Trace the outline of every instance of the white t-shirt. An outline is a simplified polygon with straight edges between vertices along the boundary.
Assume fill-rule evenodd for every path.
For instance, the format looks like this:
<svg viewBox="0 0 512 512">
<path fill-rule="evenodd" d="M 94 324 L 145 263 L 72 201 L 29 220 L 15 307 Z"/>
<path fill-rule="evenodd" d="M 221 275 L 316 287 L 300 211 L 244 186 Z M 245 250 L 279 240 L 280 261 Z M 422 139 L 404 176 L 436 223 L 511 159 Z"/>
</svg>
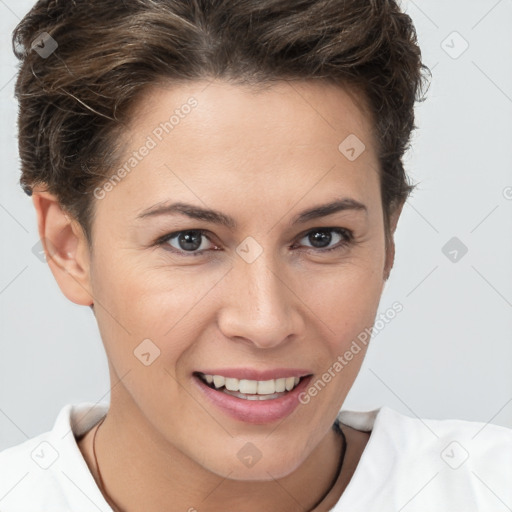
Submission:
<svg viewBox="0 0 512 512">
<path fill-rule="evenodd" d="M 344 493 L 332 511 L 337 512 L 506 512 L 512 510 L 512 429 L 490 424 L 458 420 L 429 420 L 410 417 L 384 406 L 372 411 L 363 412 L 342 410 L 337 416 L 341 423 L 362 431 L 371 431 L 370 437 L 354 474 Z M 108 404 L 81 403 L 77 405 L 68 404 L 61 409 L 52 430 L 0 452 L 0 512 L 112 512 L 96 484 L 74 438 L 91 429 L 107 412 Z"/>
</svg>

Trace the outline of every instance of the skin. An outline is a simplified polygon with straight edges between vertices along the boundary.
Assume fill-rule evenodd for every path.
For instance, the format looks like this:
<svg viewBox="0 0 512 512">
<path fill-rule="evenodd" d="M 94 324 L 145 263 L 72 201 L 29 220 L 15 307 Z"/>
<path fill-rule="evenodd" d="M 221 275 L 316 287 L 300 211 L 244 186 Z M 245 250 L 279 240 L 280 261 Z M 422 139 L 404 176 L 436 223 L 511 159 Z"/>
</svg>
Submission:
<svg viewBox="0 0 512 512">
<path fill-rule="evenodd" d="M 108 358 L 112 388 L 110 410 L 96 437 L 96 453 L 107 492 L 124 511 L 154 511 L 169 510 L 211 512 L 221 510 L 244 512 L 275 510 L 286 512 L 310 510 L 328 488 L 335 475 L 341 448 L 341 438 L 330 428 L 357 376 L 366 351 L 366 346 L 306 405 L 300 405 L 283 421 L 254 425 L 231 418 L 206 400 L 193 381 L 192 372 L 198 369 L 247 366 L 256 368 L 297 367 L 309 369 L 316 380 L 348 349 L 359 333 L 373 325 L 383 288 L 394 260 L 394 243 L 386 245 L 377 161 L 369 117 L 356 97 L 340 87 L 318 82 L 280 82 L 262 91 L 214 80 L 148 90 L 139 104 L 126 135 L 126 160 L 173 111 L 193 96 L 199 104 L 153 150 L 102 199 L 96 201 L 91 253 L 79 224 L 62 210 L 56 198 L 41 188 L 33 194 L 41 239 L 47 242 L 48 262 L 62 292 L 74 303 L 93 307 Z M 141 211 L 164 201 L 179 201 L 217 210 L 236 219 L 236 229 L 180 215 L 136 218 Z M 353 474 L 370 435 L 344 426 L 348 446 L 340 479 L 317 511 L 328 510 L 338 501 Z M 366 205 L 366 210 L 345 210 L 293 226 L 290 221 L 301 211 L 342 198 L 352 198 Z M 154 246 L 161 236 L 190 229 L 205 229 L 200 256 L 191 256 L 177 238 Z M 313 245 L 315 228 L 343 228 L 353 232 L 353 241 L 342 247 L 335 231 L 322 247 L 340 247 L 328 253 Z M 337 148 L 349 134 L 355 134 L 367 147 L 355 161 L 349 161 Z M 160 356 L 146 367 L 133 352 L 148 337 L 160 350 Z M 237 452 L 249 441 L 261 451 L 261 459 L 249 469 L 238 460 Z M 250 235 L 264 251 L 249 264 L 235 250 Z M 98 479 L 91 448 L 92 428 L 78 443 L 93 476 Z M 390 225 L 393 234 L 402 208 L 393 212 Z"/>
</svg>

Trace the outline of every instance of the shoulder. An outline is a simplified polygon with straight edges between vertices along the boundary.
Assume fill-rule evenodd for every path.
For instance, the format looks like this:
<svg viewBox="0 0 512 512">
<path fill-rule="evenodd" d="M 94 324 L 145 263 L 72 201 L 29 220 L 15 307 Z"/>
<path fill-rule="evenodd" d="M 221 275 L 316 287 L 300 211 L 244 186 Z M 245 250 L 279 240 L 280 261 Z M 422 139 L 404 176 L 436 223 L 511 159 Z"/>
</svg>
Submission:
<svg viewBox="0 0 512 512">
<path fill-rule="evenodd" d="M 60 410 L 52 430 L 45 432 L 14 446 L 0 452 L 0 511 L 5 512 L 40 512 L 52 510 L 64 512 L 72 509 L 78 511 L 91 509 L 91 502 L 87 495 L 98 502 L 94 509 L 110 512 L 110 508 L 102 507 L 102 497 L 97 488 L 78 447 L 75 437 L 90 428 L 106 411 L 105 403 L 95 408 L 94 404 L 83 403 L 76 405 L 68 404 Z"/>
<path fill-rule="evenodd" d="M 358 430 L 371 433 L 372 438 L 374 432 L 390 441 L 397 451 L 405 453 L 432 449 L 444 441 L 457 442 L 472 449 L 476 453 L 488 453 L 497 449 L 512 447 L 512 429 L 494 424 L 481 422 L 457 419 L 433 419 L 410 416 L 386 406 L 370 411 L 340 411 L 338 418 L 340 422 Z"/>
<path fill-rule="evenodd" d="M 58 454 L 51 442 L 48 441 L 49 431 L 30 439 L 18 445 L 9 448 L 0 452 L 0 510 L 8 512 L 21 510 L 25 507 L 34 505 L 29 500 L 44 502 L 56 484 L 54 471 L 48 470 Z M 27 510 L 40 510 L 30 508 Z"/>
<path fill-rule="evenodd" d="M 347 499 L 364 500 L 363 509 L 354 506 L 353 510 L 378 510 L 378 507 L 403 506 L 410 500 L 407 510 L 452 510 L 457 509 L 500 510 L 504 503 L 512 504 L 512 429 L 488 423 L 454 419 L 431 419 L 409 416 L 385 406 L 375 410 L 366 412 L 350 411 L 341 411 L 338 416 L 339 421 L 359 430 L 371 432 L 369 439 L 353 478 L 347 490 Z M 364 488 L 373 490 L 363 493 Z"/>
<path fill-rule="evenodd" d="M 376 418 L 375 426 L 384 431 L 397 448 L 404 453 L 439 450 L 439 456 L 452 467 L 463 463 L 462 459 L 467 460 L 472 456 L 476 458 L 480 456 L 496 453 L 512 448 L 512 429 L 487 422 L 483 422 L 455 419 L 432 419 L 408 416 L 388 407 L 382 407 Z M 458 461 L 449 460 L 453 458 Z"/>
</svg>

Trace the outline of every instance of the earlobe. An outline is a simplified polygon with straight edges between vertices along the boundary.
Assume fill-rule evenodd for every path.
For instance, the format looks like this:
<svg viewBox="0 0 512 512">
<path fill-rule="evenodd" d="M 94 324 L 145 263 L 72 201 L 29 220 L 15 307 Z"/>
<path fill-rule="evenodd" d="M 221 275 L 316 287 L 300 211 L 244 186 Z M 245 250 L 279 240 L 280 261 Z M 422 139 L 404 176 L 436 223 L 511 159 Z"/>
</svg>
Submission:
<svg viewBox="0 0 512 512">
<path fill-rule="evenodd" d="M 37 216 L 39 236 L 44 248 L 48 264 L 63 294 L 72 302 L 81 305 L 89 305 L 93 304 L 90 281 L 90 258 L 88 244 L 83 230 L 77 221 L 69 216 L 62 208 L 58 200 L 52 193 L 35 189 L 32 197 Z"/>
</svg>

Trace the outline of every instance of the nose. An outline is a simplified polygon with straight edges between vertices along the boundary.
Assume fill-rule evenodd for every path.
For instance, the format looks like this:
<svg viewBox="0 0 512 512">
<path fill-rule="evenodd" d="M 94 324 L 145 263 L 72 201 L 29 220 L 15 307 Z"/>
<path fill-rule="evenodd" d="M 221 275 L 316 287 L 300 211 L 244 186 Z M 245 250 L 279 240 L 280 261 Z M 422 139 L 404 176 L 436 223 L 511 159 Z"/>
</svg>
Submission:
<svg viewBox="0 0 512 512">
<path fill-rule="evenodd" d="M 243 340 L 259 348 L 273 348 L 288 341 L 299 334 L 304 325 L 303 319 L 300 313 L 300 300 L 294 292 L 284 265 L 278 264 L 265 251 L 254 261 L 249 263 L 238 257 L 234 258 L 233 267 L 224 280 L 222 294 L 223 298 L 218 317 L 219 328 L 226 337 L 238 341 Z"/>
</svg>

